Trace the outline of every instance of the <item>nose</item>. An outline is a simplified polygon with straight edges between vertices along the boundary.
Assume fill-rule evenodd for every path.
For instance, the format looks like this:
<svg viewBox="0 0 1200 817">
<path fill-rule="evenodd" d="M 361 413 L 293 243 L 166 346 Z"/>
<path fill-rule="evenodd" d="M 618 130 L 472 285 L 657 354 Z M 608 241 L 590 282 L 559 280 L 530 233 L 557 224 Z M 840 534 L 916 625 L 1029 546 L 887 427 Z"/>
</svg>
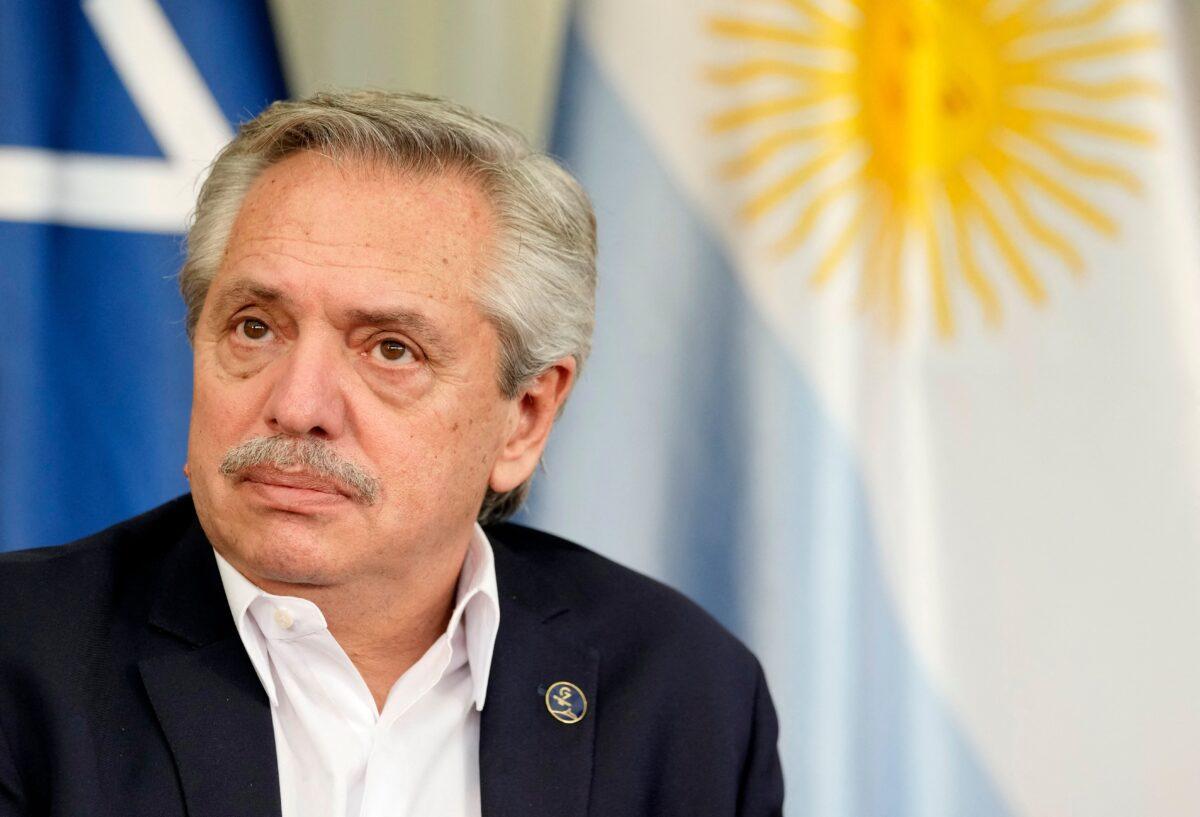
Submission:
<svg viewBox="0 0 1200 817">
<path fill-rule="evenodd" d="M 340 344 L 314 336 L 297 339 L 283 356 L 272 364 L 275 377 L 264 409 L 266 422 L 273 432 L 297 436 L 312 436 L 324 439 L 335 439 L 343 433 L 347 406 L 343 383 L 345 362 L 340 354 Z"/>
</svg>

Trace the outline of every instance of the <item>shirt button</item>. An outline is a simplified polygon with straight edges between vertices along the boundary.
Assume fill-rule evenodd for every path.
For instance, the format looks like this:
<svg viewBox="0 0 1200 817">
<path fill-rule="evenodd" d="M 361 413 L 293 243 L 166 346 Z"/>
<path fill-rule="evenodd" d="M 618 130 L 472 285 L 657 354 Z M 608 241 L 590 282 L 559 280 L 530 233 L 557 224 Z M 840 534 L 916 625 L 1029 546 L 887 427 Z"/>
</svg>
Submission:
<svg viewBox="0 0 1200 817">
<path fill-rule="evenodd" d="M 284 630 L 290 630 L 294 623 L 294 616 L 288 609 L 281 607 L 275 608 L 274 618 L 277 625 Z"/>
</svg>

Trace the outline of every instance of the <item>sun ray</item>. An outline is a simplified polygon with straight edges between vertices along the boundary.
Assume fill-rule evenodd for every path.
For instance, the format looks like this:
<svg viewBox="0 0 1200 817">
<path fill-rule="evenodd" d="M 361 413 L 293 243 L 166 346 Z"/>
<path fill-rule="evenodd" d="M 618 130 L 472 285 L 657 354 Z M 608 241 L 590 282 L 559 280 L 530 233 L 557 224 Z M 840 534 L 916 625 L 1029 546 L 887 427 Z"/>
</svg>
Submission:
<svg viewBox="0 0 1200 817">
<path fill-rule="evenodd" d="M 1022 82 L 1018 87 L 1052 91 L 1091 101 L 1110 101 L 1139 96 L 1165 96 L 1165 87 L 1160 83 L 1140 77 L 1119 77 L 1103 81 L 1089 82 L 1048 75 L 1041 75 Z"/>
<path fill-rule="evenodd" d="M 866 244 L 866 257 L 860 276 L 857 303 L 858 311 L 868 311 L 877 297 L 884 261 L 884 249 L 890 241 L 890 234 L 894 227 L 894 218 L 895 208 L 889 192 L 882 190 L 872 204 L 871 211 L 874 223 Z"/>
<path fill-rule="evenodd" d="M 775 245 L 775 252 L 779 255 L 786 255 L 792 251 L 807 238 L 820 215 L 824 213 L 832 203 L 861 184 L 864 177 L 864 168 L 860 168 L 841 180 L 829 185 L 808 202 L 792 229 Z"/>
<path fill-rule="evenodd" d="M 846 50 L 845 36 L 833 38 L 807 30 L 769 23 L 747 21 L 733 18 L 714 18 L 709 25 L 710 31 L 716 35 L 733 39 L 755 40 L 822 50 Z"/>
<path fill-rule="evenodd" d="M 1163 45 L 1162 37 L 1157 33 L 1143 32 L 1104 39 L 1042 51 L 1028 58 L 1012 60 L 1015 67 L 1027 65 L 1038 66 L 1062 66 L 1069 62 L 1082 61 L 1128 55 L 1158 49 Z"/>
<path fill-rule="evenodd" d="M 716 115 L 710 121 L 710 129 L 716 133 L 726 132 L 760 120 L 798 111 L 831 101 L 828 94 L 819 92 L 806 94 L 784 96 L 753 103 L 735 108 Z"/>
<path fill-rule="evenodd" d="M 990 204 L 964 179 L 963 189 L 974 209 L 978 214 L 1006 261 L 1015 279 L 1030 301 L 1036 304 L 1044 302 L 1046 298 L 1045 288 L 1030 266 L 1028 261 L 994 213 Z"/>
<path fill-rule="evenodd" d="M 995 290 L 983 271 L 975 257 L 971 238 L 964 208 L 957 206 L 951 208 L 955 231 L 955 242 L 964 279 L 981 307 L 985 321 L 991 325 L 998 325 L 1002 312 L 1000 302 Z"/>
<path fill-rule="evenodd" d="M 1025 199 L 1018 192 L 1010 177 L 1003 166 L 1003 157 L 999 155 L 984 158 L 983 163 L 990 177 L 1002 194 L 1022 225 L 1037 241 L 1060 257 L 1064 264 L 1077 276 L 1083 274 L 1083 259 L 1074 246 L 1061 234 L 1050 227 L 1032 211 Z"/>
<path fill-rule="evenodd" d="M 1033 26 L 1031 22 L 1036 12 L 1046 0 L 1025 0 L 1004 14 L 991 25 L 996 34 L 997 41 L 1002 44 L 1008 43 L 1019 37 L 1021 33 L 1029 31 Z"/>
<path fill-rule="evenodd" d="M 876 194 L 873 190 L 868 189 L 863 191 L 855 208 L 854 214 L 846 223 L 841 232 L 823 256 L 817 267 L 809 278 L 810 285 L 818 289 L 827 284 L 834 274 L 861 231 L 868 214 L 872 209 L 872 204 Z"/>
<path fill-rule="evenodd" d="M 780 0 L 786 5 L 808 15 L 813 19 L 831 28 L 846 29 L 846 24 L 832 15 L 810 0 Z"/>
<path fill-rule="evenodd" d="M 1044 4 L 1045 0 L 1024 0 L 1004 13 L 992 24 L 994 29 L 998 31 L 1004 30 L 1004 26 L 1014 20 L 1024 21 L 1027 27 L 1029 19 L 1035 10 Z M 994 1 L 987 4 L 994 6 Z"/>
<path fill-rule="evenodd" d="M 928 258 L 928 265 L 930 285 L 933 301 L 935 322 L 939 334 L 946 339 L 954 334 L 954 322 L 943 255 L 940 244 L 940 236 L 937 229 L 935 210 L 930 206 L 922 215 L 922 225 Z"/>
<path fill-rule="evenodd" d="M 722 167 L 722 173 L 727 178 L 739 178 L 757 169 L 782 150 L 790 146 L 808 141 L 827 140 L 848 132 L 856 120 L 852 118 L 843 118 L 813 125 L 776 131 L 761 139 L 742 154 L 726 162 Z"/>
<path fill-rule="evenodd" d="M 877 311 L 887 318 L 892 270 L 897 269 L 904 255 L 905 229 L 905 211 L 893 202 L 887 205 L 884 228 L 880 230 L 871 252 L 862 285 L 859 290 L 858 307 L 861 312 Z"/>
<path fill-rule="evenodd" d="M 1063 168 L 1089 179 L 1116 184 L 1135 194 L 1141 193 L 1142 184 L 1139 178 L 1126 168 L 1105 162 L 1086 159 L 1066 149 L 1052 138 L 1036 130 L 1020 132 L 1021 137 L 1031 142 L 1059 163 Z"/>
<path fill-rule="evenodd" d="M 909 232 L 908 215 L 902 208 L 895 214 L 899 222 L 893 232 L 883 272 L 884 276 L 887 313 L 887 327 L 893 335 L 898 334 L 904 324 L 905 301 L 902 283 L 904 250 Z"/>
<path fill-rule="evenodd" d="M 846 91 L 852 87 L 854 76 L 853 71 L 822 68 L 781 59 L 754 59 L 728 66 L 711 67 L 707 73 L 710 80 L 718 85 L 736 84 L 759 78 L 773 76 L 790 78 L 800 80 L 816 80 L 827 92 Z"/>
<path fill-rule="evenodd" d="M 1008 154 L 1008 160 L 1014 168 L 1026 176 L 1045 192 L 1053 197 L 1064 207 L 1098 231 L 1107 236 L 1115 236 L 1118 231 L 1117 223 L 1106 214 L 1035 166 L 1013 154 Z"/>
<path fill-rule="evenodd" d="M 1063 110 L 1025 106 L 1014 106 L 1018 119 L 1026 118 L 1029 123 L 1041 127 L 1054 125 L 1099 137 L 1146 147 L 1153 146 L 1157 140 L 1155 133 L 1149 129 L 1112 120 Z"/>
<path fill-rule="evenodd" d="M 751 221 L 759 218 L 776 207 L 796 191 L 813 179 L 816 175 L 845 155 L 848 149 L 845 144 L 834 143 L 764 190 L 744 204 L 739 213 L 740 218 Z"/>
<path fill-rule="evenodd" d="M 1097 0 L 1092 5 L 1058 17 L 1047 17 L 1039 15 L 1031 15 L 1031 24 L 1020 28 L 1006 29 L 1003 36 L 1005 42 L 1013 42 L 1026 37 L 1038 36 L 1047 33 L 1061 33 L 1095 26 L 1105 21 L 1117 11 L 1132 4 L 1127 0 Z M 1045 0 L 1037 0 L 1033 5 L 1036 11 L 1045 11 Z"/>
</svg>

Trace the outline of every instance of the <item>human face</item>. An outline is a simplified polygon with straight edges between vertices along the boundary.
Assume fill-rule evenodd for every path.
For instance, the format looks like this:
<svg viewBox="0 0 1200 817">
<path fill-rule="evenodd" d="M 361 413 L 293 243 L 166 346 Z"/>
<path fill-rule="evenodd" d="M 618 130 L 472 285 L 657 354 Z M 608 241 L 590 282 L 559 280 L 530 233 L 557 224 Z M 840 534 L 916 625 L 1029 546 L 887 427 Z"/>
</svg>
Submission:
<svg viewBox="0 0 1200 817">
<path fill-rule="evenodd" d="M 505 399 L 497 387 L 498 336 L 471 296 L 495 240 L 492 207 L 475 185 L 455 175 L 414 175 L 350 160 L 337 161 L 304 151 L 266 169 L 249 192 L 236 219 L 224 260 L 208 293 L 196 327 L 194 350 L 194 394 L 187 459 L 194 499 L 203 528 L 218 550 L 253 581 L 324 585 L 405 574 L 430 563 L 462 555 L 485 490 L 514 430 L 520 426 L 520 400 Z M 374 479 L 379 489 L 375 502 L 364 501 L 339 481 L 315 477 L 305 467 L 263 468 L 226 475 L 219 468 L 230 449 L 255 437 L 318 441 Z"/>
</svg>

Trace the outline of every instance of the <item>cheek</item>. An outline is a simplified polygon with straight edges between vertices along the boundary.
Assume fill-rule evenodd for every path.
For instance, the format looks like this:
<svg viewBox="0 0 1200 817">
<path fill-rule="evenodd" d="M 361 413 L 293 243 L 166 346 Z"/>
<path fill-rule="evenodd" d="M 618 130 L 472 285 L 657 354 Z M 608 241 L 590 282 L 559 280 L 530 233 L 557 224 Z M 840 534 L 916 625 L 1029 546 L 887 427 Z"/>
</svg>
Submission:
<svg viewBox="0 0 1200 817">
<path fill-rule="evenodd" d="M 472 404 L 466 405 L 464 409 L 446 417 L 443 424 L 443 433 L 460 454 L 460 463 L 466 466 L 474 463 L 487 469 L 498 454 L 509 432 L 507 404 L 498 397 L 491 399 L 478 399 Z"/>
<path fill-rule="evenodd" d="M 476 403 L 451 411 L 431 412 L 421 417 L 410 417 L 393 425 L 387 449 L 377 451 L 378 461 L 386 470 L 385 480 L 393 490 L 411 495 L 415 493 L 427 494 L 433 503 L 450 495 L 472 501 L 485 490 L 488 477 L 503 438 L 501 418 L 493 406 Z"/>
<path fill-rule="evenodd" d="M 249 393 L 251 384 L 246 381 L 232 381 L 216 372 L 212 366 L 197 361 L 193 383 L 193 397 L 189 437 L 189 452 L 192 457 L 207 460 L 221 458 L 227 449 L 244 437 L 255 416 L 252 408 L 254 404 L 253 396 Z"/>
</svg>

